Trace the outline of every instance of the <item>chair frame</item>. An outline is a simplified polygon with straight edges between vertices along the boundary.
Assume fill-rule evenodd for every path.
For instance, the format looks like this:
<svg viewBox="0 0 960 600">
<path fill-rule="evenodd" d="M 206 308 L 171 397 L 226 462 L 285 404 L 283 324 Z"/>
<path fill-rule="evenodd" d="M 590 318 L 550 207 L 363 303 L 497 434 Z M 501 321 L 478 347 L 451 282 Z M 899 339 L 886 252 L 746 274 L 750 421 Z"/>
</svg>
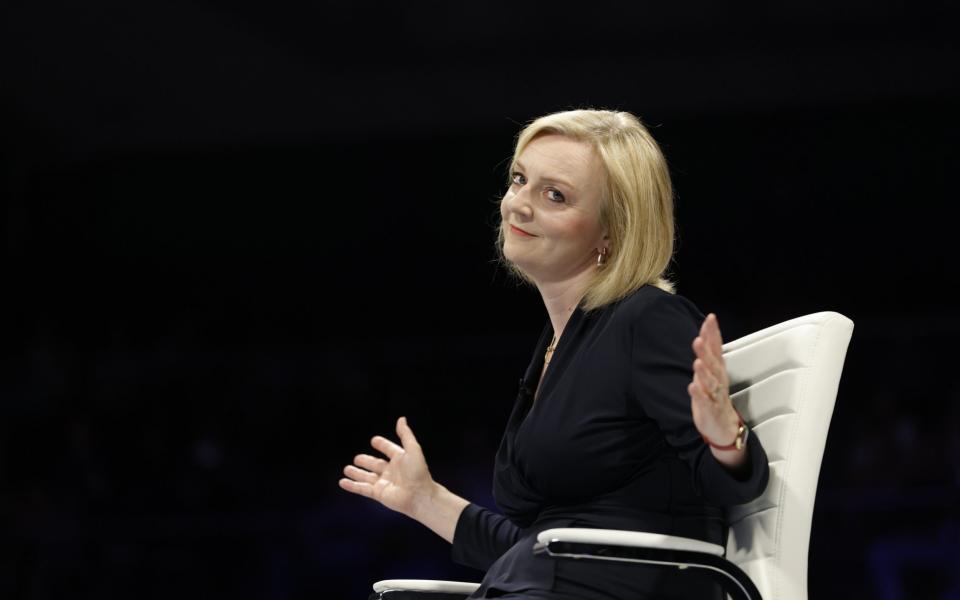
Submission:
<svg viewBox="0 0 960 600">
<path fill-rule="evenodd" d="M 533 550 L 535 554 L 543 554 L 557 558 L 596 560 L 633 564 L 642 564 L 672 568 L 699 570 L 716 583 L 734 600 L 760 600 L 760 593 L 747 574 L 736 565 L 716 554 L 643 545 L 616 545 L 604 540 L 604 534 L 611 530 L 589 530 L 595 537 L 595 541 L 566 541 L 563 529 L 541 531 Z"/>
</svg>

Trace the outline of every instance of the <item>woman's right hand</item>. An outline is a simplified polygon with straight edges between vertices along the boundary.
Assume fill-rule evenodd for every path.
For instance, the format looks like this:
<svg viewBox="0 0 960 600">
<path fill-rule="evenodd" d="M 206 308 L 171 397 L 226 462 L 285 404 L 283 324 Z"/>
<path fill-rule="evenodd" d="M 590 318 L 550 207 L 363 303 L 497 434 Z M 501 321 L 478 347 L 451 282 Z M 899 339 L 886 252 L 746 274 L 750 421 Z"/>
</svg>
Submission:
<svg viewBox="0 0 960 600">
<path fill-rule="evenodd" d="M 359 454 L 354 459 L 354 464 L 344 467 L 344 476 L 339 482 L 340 487 L 347 491 L 376 500 L 387 507 L 408 516 L 415 517 L 417 507 L 429 503 L 437 487 L 428 469 L 423 452 L 405 418 L 401 417 L 397 420 L 396 430 L 402 445 L 397 444 L 381 436 L 372 437 L 371 445 L 389 460 L 365 454 Z"/>
</svg>

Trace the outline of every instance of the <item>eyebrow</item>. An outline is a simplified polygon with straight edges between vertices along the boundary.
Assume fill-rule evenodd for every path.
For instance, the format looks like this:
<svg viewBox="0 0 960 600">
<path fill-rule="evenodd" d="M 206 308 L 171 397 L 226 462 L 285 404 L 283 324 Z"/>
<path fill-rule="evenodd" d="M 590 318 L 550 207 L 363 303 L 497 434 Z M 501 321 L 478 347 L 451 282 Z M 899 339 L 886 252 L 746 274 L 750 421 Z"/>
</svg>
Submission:
<svg viewBox="0 0 960 600">
<path fill-rule="evenodd" d="M 557 183 L 565 186 L 573 190 L 578 189 L 573 184 L 568 181 L 564 179 L 555 177 L 548 176 L 544 176 L 540 179 L 551 182 Z M 526 169 L 518 159 L 514 163 L 515 166 L 521 170 L 526 171 Z"/>
</svg>

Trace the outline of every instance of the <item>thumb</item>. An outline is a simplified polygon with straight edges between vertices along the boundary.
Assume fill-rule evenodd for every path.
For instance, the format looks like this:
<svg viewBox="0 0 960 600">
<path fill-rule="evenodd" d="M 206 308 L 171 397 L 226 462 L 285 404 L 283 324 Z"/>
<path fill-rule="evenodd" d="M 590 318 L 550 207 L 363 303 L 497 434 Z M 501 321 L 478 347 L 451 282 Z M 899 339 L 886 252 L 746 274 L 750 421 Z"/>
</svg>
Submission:
<svg viewBox="0 0 960 600">
<path fill-rule="evenodd" d="M 411 447 L 418 445 L 417 441 L 412 430 L 408 425 L 406 417 L 400 417 L 397 422 L 396 431 L 400 439 L 402 445 L 405 449 Z"/>
</svg>

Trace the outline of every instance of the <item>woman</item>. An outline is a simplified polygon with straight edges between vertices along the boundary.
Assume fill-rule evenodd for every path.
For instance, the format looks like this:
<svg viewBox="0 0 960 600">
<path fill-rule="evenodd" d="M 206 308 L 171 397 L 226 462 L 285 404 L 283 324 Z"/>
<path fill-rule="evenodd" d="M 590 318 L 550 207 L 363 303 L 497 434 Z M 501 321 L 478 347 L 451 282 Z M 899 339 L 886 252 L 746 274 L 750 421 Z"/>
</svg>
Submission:
<svg viewBox="0 0 960 600">
<path fill-rule="evenodd" d="M 421 522 L 452 544 L 455 561 L 488 571 L 474 598 L 721 598 L 714 585 L 674 570 L 587 561 L 562 561 L 531 554 L 537 532 L 554 527 L 584 527 L 638 530 L 676 535 L 724 544 L 726 533 L 723 507 L 750 501 L 761 494 L 769 477 L 766 456 L 757 439 L 747 432 L 730 400 L 716 316 L 704 318 L 692 303 L 674 293 L 664 274 L 672 254 L 674 233 L 672 189 L 666 164 L 657 144 L 637 118 L 625 112 L 578 110 L 547 115 L 533 122 L 520 133 L 511 166 L 509 187 L 502 201 L 498 248 L 509 269 L 538 288 L 549 316 L 524 380 L 495 461 L 494 496 L 505 517 L 470 503 L 433 480 L 412 430 L 402 416 L 396 424 L 400 445 L 377 435 L 371 443 L 385 458 L 361 454 L 344 471 L 341 488 L 368 497 Z"/>
</svg>

